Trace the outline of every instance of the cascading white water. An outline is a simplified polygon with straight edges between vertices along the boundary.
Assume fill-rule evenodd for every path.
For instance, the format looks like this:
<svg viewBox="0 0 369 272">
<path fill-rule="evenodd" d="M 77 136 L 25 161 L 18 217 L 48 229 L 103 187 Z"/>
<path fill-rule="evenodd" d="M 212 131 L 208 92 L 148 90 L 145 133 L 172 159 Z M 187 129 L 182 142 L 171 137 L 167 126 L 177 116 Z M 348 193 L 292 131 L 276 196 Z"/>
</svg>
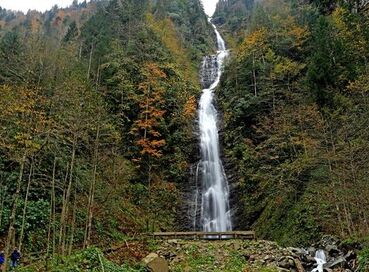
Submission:
<svg viewBox="0 0 369 272">
<path fill-rule="evenodd" d="M 206 76 L 203 75 L 203 82 L 205 79 L 210 83 L 210 87 L 203 89 L 201 98 L 199 104 L 199 120 L 201 147 L 201 154 L 200 171 L 202 184 L 201 205 L 201 222 L 203 231 L 210 232 L 220 232 L 232 230 L 232 226 L 229 202 L 229 191 L 228 184 L 220 157 L 218 128 L 217 124 L 218 120 L 217 111 L 213 104 L 214 90 L 219 84 L 223 66 L 223 62 L 228 55 L 228 51 L 226 50 L 225 43 L 215 26 L 213 25 L 217 37 L 218 51 L 216 57 L 207 57 L 204 61 L 203 72 Z"/>
<path fill-rule="evenodd" d="M 326 258 L 325 254 L 323 250 L 317 250 L 315 255 L 315 259 L 317 263 L 317 268 L 313 269 L 311 272 L 323 272 L 323 267 L 326 262 Z"/>
</svg>

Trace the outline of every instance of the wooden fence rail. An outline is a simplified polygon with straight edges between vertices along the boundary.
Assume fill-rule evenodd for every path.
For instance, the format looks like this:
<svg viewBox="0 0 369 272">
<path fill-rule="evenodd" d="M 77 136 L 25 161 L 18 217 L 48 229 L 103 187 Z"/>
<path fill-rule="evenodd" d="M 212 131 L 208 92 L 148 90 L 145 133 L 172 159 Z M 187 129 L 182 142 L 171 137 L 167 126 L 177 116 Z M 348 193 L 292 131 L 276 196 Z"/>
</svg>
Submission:
<svg viewBox="0 0 369 272">
<path fill-rule="evenodd" d="M 155 232 L 151 234 L 148 234 L 151 236 L 155 239 L 182 239 L 205 240 L 210 240 L 217 239 L 221 240 L 226 239 L 235 239 L 248 240 L 252 240 L 256 239 L 255 232 L 253 231 L 230 231 L 226 232 Z"/>
</svg>

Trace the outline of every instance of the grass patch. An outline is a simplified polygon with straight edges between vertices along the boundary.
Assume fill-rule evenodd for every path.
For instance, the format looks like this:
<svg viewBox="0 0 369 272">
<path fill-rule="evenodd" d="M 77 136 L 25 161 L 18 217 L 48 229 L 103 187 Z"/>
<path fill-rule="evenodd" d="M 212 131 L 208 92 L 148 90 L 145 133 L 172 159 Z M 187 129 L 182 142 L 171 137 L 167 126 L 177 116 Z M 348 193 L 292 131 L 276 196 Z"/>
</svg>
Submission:
<svg viewBox="0 0 369 272">
<path fill-rule="evenodd" d="M 69 256 L 65 257 L 61 257 L 59 256 L 52 259 L 47 262 L 43 261 L 38 261 L 31 265 L 25 267 L 21 267 L 17 270 L 20 272 L 39 272 L 43 271 L 54 272 L 61 272 L 65 271 L 72 272 L 81 272 L 85 271 L 98 272 L 102 271 L 109 272 L 142 272 L 146 271 L 143 267 L 139 265 L 134 267 L 127 265 L 120 266 L 112 262 L 105 258 L 102 252 L 97 248 L 92 247 L 85 250 L 79 251 Z"/>
<path fill-rule="evenodd" d="M 360 251 L 360 252 L 358 256 L 358 260 L 359 266 L 358 271 L 361 272 L 369 272 L 369 247 L 367 247 Z"/>
</svg>

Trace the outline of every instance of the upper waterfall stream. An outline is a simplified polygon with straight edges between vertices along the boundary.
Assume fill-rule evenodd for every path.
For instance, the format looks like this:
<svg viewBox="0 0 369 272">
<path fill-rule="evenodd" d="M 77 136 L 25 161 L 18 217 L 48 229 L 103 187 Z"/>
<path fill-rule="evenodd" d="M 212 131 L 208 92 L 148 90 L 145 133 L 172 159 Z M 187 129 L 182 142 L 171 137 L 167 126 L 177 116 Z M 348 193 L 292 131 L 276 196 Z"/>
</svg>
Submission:
<svg viewBox="0 0 369 272">
<path fill-rule="evenodd" d="M 199 164 L 200 171 L 196 171 L 200 177 L 202 189 L 201 198 L 201 224 L 203 231 L 210 232 L 222 232 L 232 230 L 232 226 L 229 202 L 229 187 L 220 156 L 218 128 L 218 116 L 217 111 L 214 105 L 214 91 L 220 81 L 224 61 L 228 54 L 224 41 L 220 34 L 213 24 L 217 39 L 218 51 L 216 56 L 205 57 L 202 69 L 202 80 L 204 87 L 199 104 L 199 123 L 200 135 L 201 161 Z M 197 226 L 195 221 L 194 226 Z"/>
</svg>

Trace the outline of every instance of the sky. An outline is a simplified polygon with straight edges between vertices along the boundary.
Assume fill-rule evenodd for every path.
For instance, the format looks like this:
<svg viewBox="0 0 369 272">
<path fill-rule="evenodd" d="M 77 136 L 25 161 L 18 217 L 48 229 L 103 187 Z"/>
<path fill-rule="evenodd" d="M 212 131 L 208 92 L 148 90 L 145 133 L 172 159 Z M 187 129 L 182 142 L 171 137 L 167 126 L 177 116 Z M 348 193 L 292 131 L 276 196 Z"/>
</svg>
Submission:
<svg viewBox="0 0 369 272">
<path fill-rule="evenodd" d="M 47 10 L 49 10 L 56 4 L 60 7 L 66 7 L 71 5 L 73 1 L 74 0 L 0 0 L 0 6 L 7 9 L 15 10 L 19 10 L 25 12 L 27 12 L 29 9 L 34 10 L 38 10 L 43 12 Z M 78 2 L 83 2 L 83 0 L 79 0 Z"/>
<path fill-rule="evenodd" d="M 7 9 L 15 10 L 19 10 L 25 12 L 27 12 L 29 9 L 34 10 L 44 11 L 49 10 L 56 4 L 60 7 L 65 7 L 70 5 L 74 0 L 0 0 L 0 6 Z M 205 11 L 208 16 L 211 17 L 215 10 L 218 0 L 201 0 L 204 6 Z M 80 3 L 83 0 L 79 0 Z"/>
<path fill-rule="evenodd" d="M 203 4 L 205 11 L 206 14 L 210 17 L 212 16 L 215 10 L 217 2 L 219 1 L 217 0 L 201 0 Z M 0 0 L 0 4 L 1 2 L 3 0 Z"/>
</svg>

